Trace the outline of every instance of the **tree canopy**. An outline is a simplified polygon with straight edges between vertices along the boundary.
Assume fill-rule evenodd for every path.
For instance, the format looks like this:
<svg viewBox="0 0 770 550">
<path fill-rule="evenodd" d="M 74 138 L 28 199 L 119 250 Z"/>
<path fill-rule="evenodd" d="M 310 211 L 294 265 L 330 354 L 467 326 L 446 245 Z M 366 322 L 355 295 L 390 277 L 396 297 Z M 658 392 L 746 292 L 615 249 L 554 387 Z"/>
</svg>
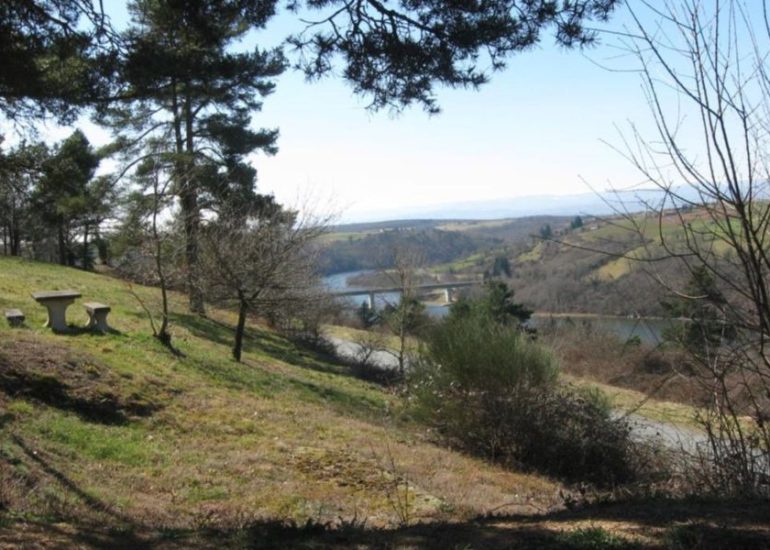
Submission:
<svg viewBox="0 0 770 550">
<path fill-rule="evenodd" d="M 401 109 L 412 104 L 420 104 L 431 113 L 439 110 L 434 86 L 475 88 L 488 81 L 491 72 L 504 68 L 508 57 L 537 45 L 544 29 L 553 29 L 557 43 L 566 47 L 585 46 L 596 41 L 596 33 L 586 23 L 605 20 L 620 0 L 483 0 L 471 2 L 459 2 L 451 0 L 403 0 L 390 4 L 377 0 L 360 0 L 353 2 L 338 0 L 296 0 L 295 9 L 305 8 L 322 14 L 289 40 L 301 54 L 298 65 L 309 78 L 316 78 L 332 72 L 337 62 L 342 62 L 342 77 L 352 84 L 355 92 L 370 98 L 370 108 L 377 109 L 385 107 Z"/>
<path fill-rule="evenodd" d="M 459 2 L 444 0 L 402 0 L 392 5 L 376 0 L 345 1 L 341 0 L 293 0 L 289 5 L 303 22 L 303 30 L 288 39 L 299 53 L 295 65 L 311 79 L 327 75 L 339 64 L 341 77 L 351 83 L 355 92 L 370 99 L 370 108 L 402 108 L 416 103 L 435 113 L 439 108 L 435 93 L 436 86 L 477 87 L 486 82 L 492 72 L 502 69 L 510 56 L 535 46 L 545 30 L 552 30 L 557 43 L 567 47 L 589 45 L 597 39 L 590 22 L 606 20 L 620 0 L 484 0 L 476 2 Z M 0 75 L 0 113 L 9 118 L 37 118 L 52 114 L 65 121 L 73 119 L 81 107 L 97 105 L 120 94 L 122 73 L 114 70 L 114 60 L 127 46 L 113 27 L 102 3 L 89 0 L 6 0 L 0 4 L 0 57 L 5 65 Z M 203 48 L 216 45 L 223 22 L 239 21 L 230 40 L 251 29 L 265 27 L 276 10 L 277 0 L 141 0 L 133 3 L 135 10 L 145 14 L 137 20 L 154 26 L 153 39 L 144 45 L 165 40 L 175 41 L 192 29 Z M 152 62 L 168 62 L 155 55 L 144 68 L 152 69 Z M 247 71 L 242 72 L 243 79 L 254 77 Z"/>
<path fill-rule="evenodd" d="M 110 27 L 100 2 L 98 7 L 89 0 L 4 0 L 0 5 L 0 57 L 3 61 L 3 67 L 0 71 L 0 114 L 10 119 L 34 119 L 52 115 L 65 122 L 73 119 L 81 107 L 91 104 L 108 94 L 107 75 L 114 49 Z"/>
<path fill-rule="evenodd" d="M 233 47 L 253 26 L 262 26 L 273 13 L 273 3 L 253 0 L 215 0 L 191 2 L 176 0 L 137 0 L 129 5 L 133 23 L 123 36 L 124 50 L 121 56 L 117 78 L 120 88 L 116 101 L 100 111 L 100 120 L 115 130 L 129 166 L 139 159 L 155 158 L 154 162 L 162 162 L 173 181 L 172 192 L 179 198 L 180 216 L 186 239 L 186 258 L 191 310 L 203 313 L 203 298 L 198 273 L 198 235 L 202 209 L 220 210 L 228 203 L 258 202 L 265 200 L 255 192 L 256 170 L 245 161 L 246 156 L 258 151 L 270 154 L 276 153 L 277 129 L 255 130 L 251 128 L 251 114 L 261 109 L 261 99 L 273 91 L 275 85 L 269 80 L 284 71 L 285 63 L 281 51 L 234 51 Z"/>
</svg>

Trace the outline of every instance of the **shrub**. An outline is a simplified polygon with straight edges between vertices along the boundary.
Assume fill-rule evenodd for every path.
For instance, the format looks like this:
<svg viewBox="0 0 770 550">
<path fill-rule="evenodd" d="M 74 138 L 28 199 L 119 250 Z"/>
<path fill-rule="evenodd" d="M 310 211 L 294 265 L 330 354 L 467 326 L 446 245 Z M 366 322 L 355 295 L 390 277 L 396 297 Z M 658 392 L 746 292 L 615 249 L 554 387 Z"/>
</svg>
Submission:
<svg viewBox="0 0 770 550">
<path fill-rule="evenodd" d="M 595 393 L 579 392 L 558 383 L 558 365 L 550 354 L 512 328 L 474 318 L 448 319 L 434 328 L 427 338 L 419 360 L 415 362 L 409 380 L 410 396 L 416 415 L 437 428 L 453 445 L 508 465 L 531 468 L 572 481 L 589 481 L 601 486 L 630 481 L 634 478 L 633 458 L 634 452 L 627 424 L 611 418 L 608 404 Z"/>
</svg>

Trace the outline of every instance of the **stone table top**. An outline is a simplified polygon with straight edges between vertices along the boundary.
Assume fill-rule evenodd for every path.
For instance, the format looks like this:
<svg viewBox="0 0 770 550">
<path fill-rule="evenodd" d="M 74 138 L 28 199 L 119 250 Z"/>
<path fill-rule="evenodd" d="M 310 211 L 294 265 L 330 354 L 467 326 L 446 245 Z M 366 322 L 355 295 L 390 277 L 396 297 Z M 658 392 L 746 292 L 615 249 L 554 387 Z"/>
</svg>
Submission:
<svg viewBox="0 0 770 550">
<path fill-rule="evenodd" d="M 40 291 L 32 293 L 32 298 L 39 302 L 56 300 L 75 299 L 81 297 L 81 293 L 73 290 L 59 290 L 57 291 Z"/>
</svg>

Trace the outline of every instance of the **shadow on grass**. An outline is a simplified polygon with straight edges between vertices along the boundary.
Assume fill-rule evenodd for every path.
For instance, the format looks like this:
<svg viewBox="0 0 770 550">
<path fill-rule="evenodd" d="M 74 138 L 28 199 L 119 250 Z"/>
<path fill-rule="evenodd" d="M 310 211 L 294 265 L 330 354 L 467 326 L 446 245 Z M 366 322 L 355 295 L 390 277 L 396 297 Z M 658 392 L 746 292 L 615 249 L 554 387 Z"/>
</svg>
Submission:
<svg viewBox="0 0 770 550">
<path fill-rule="evenodd" d="M 18 435 L 12 435 L 11 439 L 23 452 L 27 459 L 34 463 L 46 474 L 57 481 L 68 491 L 72 493 L 92 511 L 105 514 L 115 520 L 122 524 L 135 525 L 132 519 L 125 515 L 115 510 L 108 504 L 102 501 L 85 491 L 77 484 L 62 472 L 49 463 L 44 457 L 44 455 L 31 447 Z"/>
<path fill-rule="evenodd" d="M 86 395 L 78 395 L 66 384 L 54 377 L 32 372 L 24 372 L 4 370 L 0 375 L 0 390 L 11 396 L 32 399 L 61 410 L 72 412 L 87 421 L 110 425 L 125 425 L 131 416 L 148 416 L 161 407 L 149 403 L 139 402 L 124 402 L 115 394 L 108 392 L 96 392 Z"/>
<path fill-rule="evenodd" d="M 310 521 L 303 524 L 274 520 L 257 520 L 236 528 L 181 529 L 137 526 L 126 522 L 117 531 L 106 526 L 81 525 L 61 533 L 58 525 L 34 524 L 32 529 L 19 529 L 15 540 L 13 528 L 7 536 L 0 533 L 0 543 L 22 545 L 30 543 L 23 535 L 28 532 L 51 530 L 51 536 L 68 537 L 65 543 L 82 544 L 95 548 L 127 548 L 129 543 L 144 548 L 344 548 L 494 548 L 587 550 L 591 549 L 624 550 L 654 548 L 696 548 L 704 550 L 766 548 L 770 545 L 770 530 L 766 503 L 754 501 L 706 501 L 653 499 L 600 506 L 594 505 L 578 511 L 567 511 L 528 516 L 519 515 L 484 517 L 464 522 L 433 522 L 393 528 L 367 527 L 363 521 L 347 523 L 334 527 Z M 611 533 L 609 525 L 613 520 L 622 521 L 624 536 Z M 584 521 L 603 522 L 604 528 L 586 525 Z M 646 535 L 643 539 L 630 540 L 632 535 Z"/>
<path fill-rule="evenodd" d="M 332 353 L 317 349 L 301 341 L 292 341 L 275 333 L 247 326 L 244 333 L 243 348 L 243 353 L 260 353 L 292 365 L 322 372 L 346 376 L 357 377 L 351 368 Z M 185 314 L 177 313 L 172 316 L 173 322 L 187 329 L 195 336 L 231 348 L 233 344 L 234 334 L 234 327 L 211 318 L 206 318 L 193 314 Z"/>
<path fill-rule="evenodd" d="M 124 396 L 120 394 L 119 380 L 105 367 L 98 364 L 90 357 L 72 354 L 69 348 L 35 339 L 6 342 L 0 350 L 0 392 L 12 397 L 33 400 L 64 411 L 73 412 L 85 420 L 110 425 L 126 424 L 133 417 L 146 417 L 163 407 L 159 404 L 146 401 L 135 395 Z"/>
</svg>

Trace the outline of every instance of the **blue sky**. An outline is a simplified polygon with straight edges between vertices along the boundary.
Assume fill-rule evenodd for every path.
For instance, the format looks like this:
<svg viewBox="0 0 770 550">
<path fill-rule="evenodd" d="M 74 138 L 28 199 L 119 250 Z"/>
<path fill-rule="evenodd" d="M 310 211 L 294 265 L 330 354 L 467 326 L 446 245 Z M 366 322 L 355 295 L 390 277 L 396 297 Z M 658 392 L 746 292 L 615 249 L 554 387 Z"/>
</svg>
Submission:
<svg viewBox="0 0 770 550">
<path fill-rule="evenodd" d="M 306 84 L 300 74 L 289 72 L 279 79 L 277 92 L 265 101 L 263 112 L 255 118 L 258 123 L 281 128 L 280 151 L 276 157 L 255 159 L 262 189 L 274 192 L 279 199 L 290 202 L 298 195 L 310 193 L 323 201 L 331 198 L 344 210 L 343 219 L 354 220 L 394 216 L 401 205 L 413 207 L 543 194 L 571 194 L 589 191 L 581 177 L 597 188 L 635 184 L 640 178 L 629 164 L 600 140 L 617 141 L 616 124 L 624 125 L 628 119 L 642 123 L 649 118 L 637 74 L 609 72 L 595 65 L 596 61 L 625 69 L 634 65 L 608 44 L 584 52 L 568 51 L 553 46 L 551 37 L 545 34 L 542 46 L 512 58 L 505 71 L 497 74 L 480 90 L 442 90 L 438 96 L 443 113 L 430 117 L 417 107 L 395 116 L 387 112 L 370 113 L 365 109 L 366 99 L 355 97 L 343 81 L 332 79 Z M 619 14 L 612 26 L 622 25 Z"/>
<path fill-rule="evenodd" d="M 604 34 L 601 45 L 582 52 L 554 47 L 552 38 L 545 32 L 541 46 L 511 58 L 505 71 L 497 74 L 480 90 L 441 90 L 438 97 L 443 113 L 431 117 L 416 107 L 399 114 L 366 111 L 366 98 L 356 97 L 345 83 L 336 77 L 308 84 L 298 72 L 288 71 L 277 80 L 277 91 L 265 100 L 262 112 L 254 115 L 255 126 L 280 128 L 279 153 L 274 157 L 257 156 L 251 159 L 259 173 L 259 191 L 273 193 L 281 202 L 291 204 L 317 201 L 324 210 L 331 203 L 345 221 L 394 217 L 400 208 L 432 207 L 442 204 L 548 194 L 559 195 L 583 193 L 595 189 L 632 187 L 642 181 L 638 172 L 607 143 L 620 146 L 619 132 L 634 123 L 644 135 L 655 136 L 648 107 L 642 92 L 635 59 L 618 48 L 618 37 Z M 257 43 L 266 48 L 277 44 L 298 25 L 296 15 L 280 13 L 265 30 L 252 35 L 246 44 Z M 621 31 L 630 19 L 622 6 L 605 28 Z M 96 143 L 107 140 L 106 133 L 84 122 L 85 133 Z M 108 4 L 118 24 L 123 18 L 119 3 Z M 58 139 L 72 130 L 49 128 L 49 135 Z M 613 67 L 610 72 L 598 65 Z"/>
</svg>

